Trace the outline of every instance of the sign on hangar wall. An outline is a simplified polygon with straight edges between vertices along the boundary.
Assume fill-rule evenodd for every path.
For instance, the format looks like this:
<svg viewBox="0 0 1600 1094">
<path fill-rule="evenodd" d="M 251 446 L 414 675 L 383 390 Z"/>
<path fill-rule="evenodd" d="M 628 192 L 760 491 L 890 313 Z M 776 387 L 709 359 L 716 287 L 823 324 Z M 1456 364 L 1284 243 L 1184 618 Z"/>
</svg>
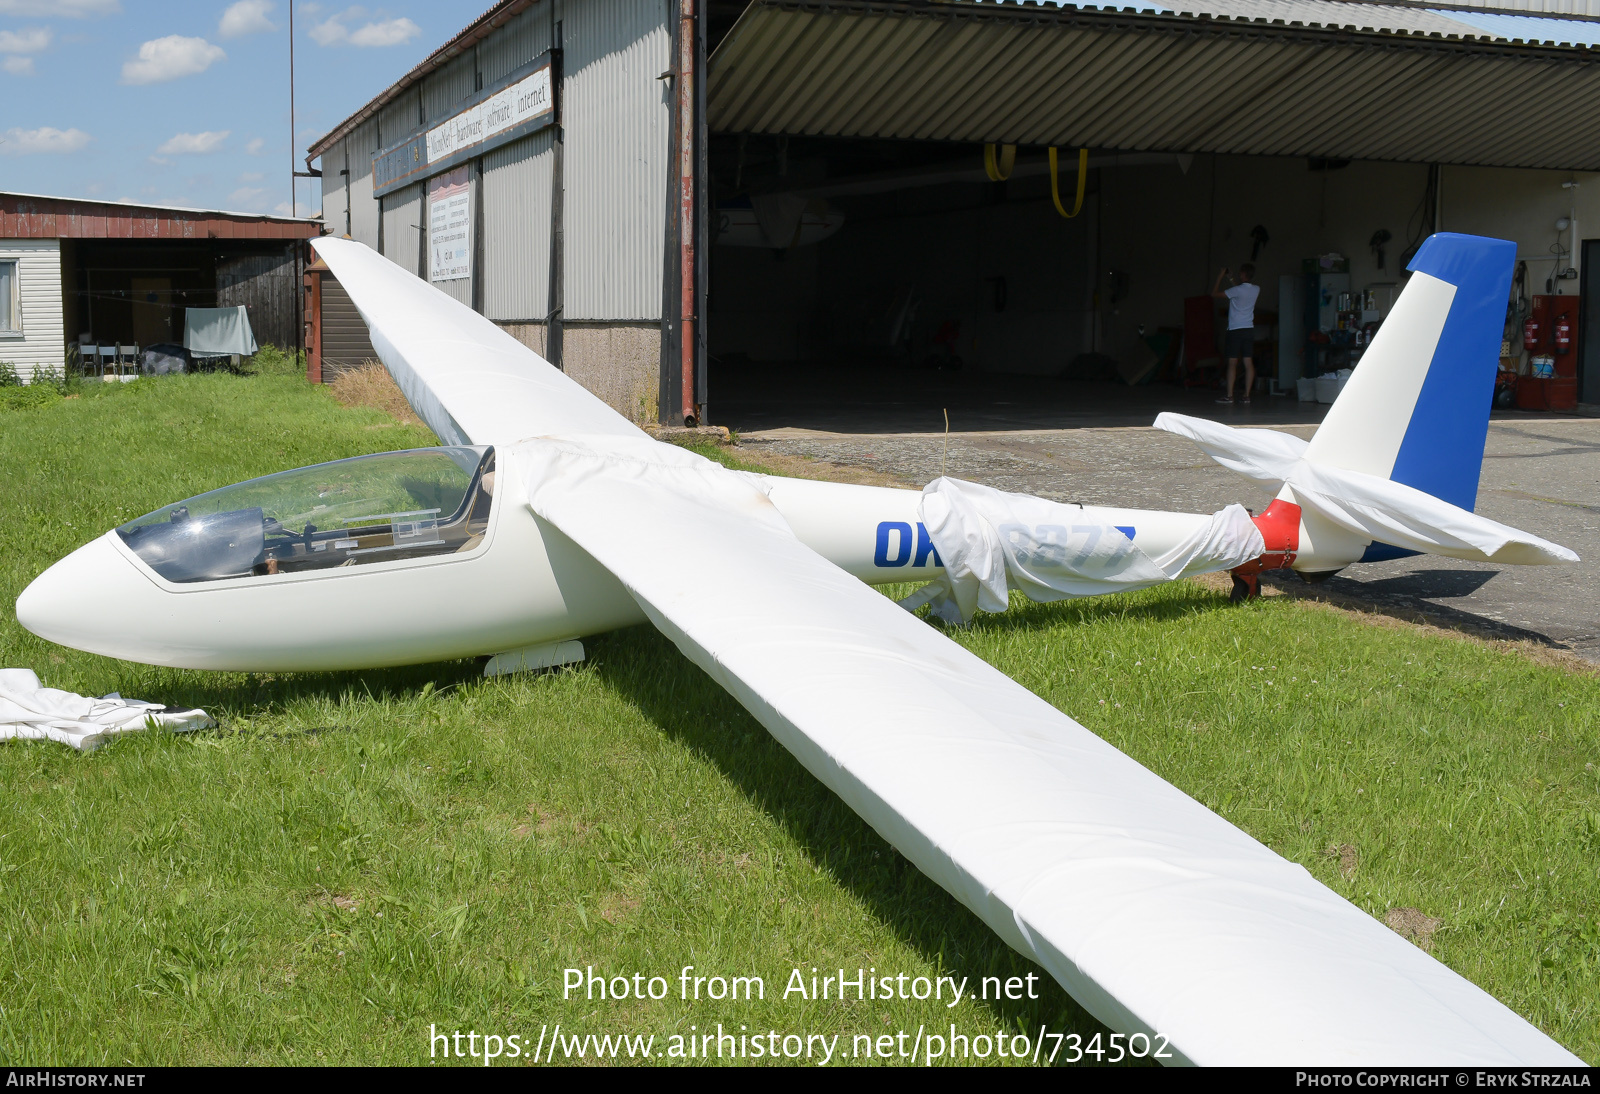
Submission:
<svg viewBox="0 0 1600 1094">
<path fill-rule="evenodd" d="M 400 143 L 377 153 L 373 159 L 374 196 L 381 196 L 454 167 L 488 151 L 552 125 L 556 119 L 555 91 L 552 79 L 552 52 L 548 52 L 473 97 L 465 108 L 437 125 L 418 131 Z"/>
</svg>

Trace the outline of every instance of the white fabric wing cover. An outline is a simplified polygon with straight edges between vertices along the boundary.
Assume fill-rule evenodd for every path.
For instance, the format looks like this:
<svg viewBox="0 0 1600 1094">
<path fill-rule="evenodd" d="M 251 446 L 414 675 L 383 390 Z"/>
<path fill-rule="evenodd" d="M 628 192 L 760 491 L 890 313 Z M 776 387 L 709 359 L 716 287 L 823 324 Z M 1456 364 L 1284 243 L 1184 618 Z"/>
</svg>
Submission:
<svg viewBox="0 0 1600 1094">
<path fill-rule="evenodd" d="M 217 723 L 201 710 L 169 710 L 164 705 L 126 699 L 115 693 L 97 699 L 57 689 L 43 687 L 36 674 L 29 669 L 0 669 L 0 739 L 48 739 L 82 750 L 93 750 L 113 735 L 155 727 L 180 732 L 212 727 Z"/>
<path fill-rule="evenodd" d="M 528 442 L 514 456 L 535 513 L 559 527 L 622 581 L 657 626 L 759 719 L 804 765 L 911 861 L 1065 986 L 1089 1011 L 1116 1031 L 1162 1034 L 1180 1060 L 1204 1064 L 1577 1063 L 1576 1058 L 1496 1000 L 1001 673 L 800 544 L 765 496 L 738 474 L 670 446 L 597 438 Z M 617 512 L 652 535 L 616 535 Z"/>
<path fill-rule="evenodd" d="M 1183 576 L 1232 568 L 1259 557 L 1265 550 L 1264 540 L 1245 509 L 1235 504 L 1215 514 L 1193 534 L 1160 557 L 1151 558 L 1116 527 L 1089 518 L 1082 508 L 950 478 L 939 478 L 925 487 L 918 511 L 946 571 L 900 603 L 909 610 L 928 603 L 936 616 L 949 622 L 970 622 L 979 610 L 1002 613 L 1008 606 L 1008 588 L 1020 589 L 1034 601 L 1043 602 L 1145 588 Z"/>
<path fill-rule="evenodd" d="M 1166 411 L 1156 418 L 1155 427 L 1189 438 L 1225 467 L 1274 489 L 1291 488 L 1296 503 L 1347 530 L 1370 539 L 1419 552 L 1476 561 L 1528 565 L 1578 561 L 1578 556 L 1569 549 L 1478 515 L 1409 486 L 1372 475 L 1304 459 L 1307 443 L 1289 435 L 1266 429 L 1241 429 Z"/>
</svg>

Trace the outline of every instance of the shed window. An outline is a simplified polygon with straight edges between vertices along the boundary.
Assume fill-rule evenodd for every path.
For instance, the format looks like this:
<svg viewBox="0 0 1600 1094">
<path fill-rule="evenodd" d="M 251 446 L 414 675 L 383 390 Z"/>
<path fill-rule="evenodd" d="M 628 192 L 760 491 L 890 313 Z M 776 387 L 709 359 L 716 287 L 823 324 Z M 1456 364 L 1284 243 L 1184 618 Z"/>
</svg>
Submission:
<svg viewBox="0 0 1600 1094">
<path fill-rule="evenodd" d="M 20 333 L 20 310 L 18 296 L 18 281 L 17 270 L 18 264 L 16 260 L 0 260 L 0 333 Z"/>
</svg>

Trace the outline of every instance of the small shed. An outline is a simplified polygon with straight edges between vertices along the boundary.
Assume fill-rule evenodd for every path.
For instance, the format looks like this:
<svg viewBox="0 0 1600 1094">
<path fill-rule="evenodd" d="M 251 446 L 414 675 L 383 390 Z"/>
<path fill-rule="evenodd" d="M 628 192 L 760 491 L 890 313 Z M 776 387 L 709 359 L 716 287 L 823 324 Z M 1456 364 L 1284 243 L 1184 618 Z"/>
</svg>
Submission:
<svg viewBox="0 0 1600 1094">
<path fill-rule="evenodd" d="M 142 346 L 183 340 L 184 308 L 245 305 L 258 341 L 294 350 L 301 346 L 299 280 L 307 259 L 305 241 L 321 234 L 320 220 L 0 192 L 0 356 L 26 381 L 39 372 L 59 372 L 66 367 L 68 348 L 83 339 L 102 345 Z"/>
</svg>

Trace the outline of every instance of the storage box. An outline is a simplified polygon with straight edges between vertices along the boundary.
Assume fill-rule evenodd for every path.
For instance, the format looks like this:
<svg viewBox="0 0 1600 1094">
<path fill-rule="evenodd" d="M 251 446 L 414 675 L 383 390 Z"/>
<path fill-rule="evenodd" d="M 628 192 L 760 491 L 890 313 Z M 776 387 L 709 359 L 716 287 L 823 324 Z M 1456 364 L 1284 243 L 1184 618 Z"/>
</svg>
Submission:
<svg viewBox="0 0 1600 1094">
<path fill-rule="evenodd" d="M 1575 408 L 1577 403 L 1577 382 L 1575 377 L 1557 377 L 1549 379 L 1536 379 L 1532 377 L 1521 377 L 1517 386 L 1516 404 L 1518 408 L 1528 410 L 1570 410 Z"/>
<path fill-rule="evenodd" d="M 1298 401 L 1308 403 L 1317 401 L 1316 382 L 1315 378 L 1301 377 L 1296 380 L 1296 392 Z"/>
</svg>

